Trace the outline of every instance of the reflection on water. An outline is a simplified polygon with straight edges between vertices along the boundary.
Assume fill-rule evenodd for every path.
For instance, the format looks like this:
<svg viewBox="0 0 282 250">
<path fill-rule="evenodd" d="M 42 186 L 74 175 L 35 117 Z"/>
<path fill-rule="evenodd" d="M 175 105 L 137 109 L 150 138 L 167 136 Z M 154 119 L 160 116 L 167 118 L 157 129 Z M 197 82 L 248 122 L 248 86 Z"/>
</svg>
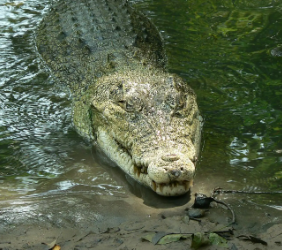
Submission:
<svg viewBox="0 0 282 250">
<path fill-rule="evenodd" d="M 282 109 L 282 8 L 279 1 L 243 1 L 193 0 L 189 1 L 155 0 L 137 0 L 133 2 L 153 20 L 163 35 L 169 60 L 168 68 L 186 79 L 198 94 L 198 101 L 204 120 L 202 151 L 199 163 L 193 191 L 203 191 L 208 193 L 215 187 L 219 186 L 226 189 L 281 191 L 282 181 Z M 31 217 L 36 213 L 52 218 L 63 209 L 78 203 L 85 208 L 76 207 L 77 215 L 71 214 L 69 220 L 82 218 L 84 209 L 94 208 L 102 212 L 106 201 L 120 202 L 127 199 L 128 204 L 141 198 L 145 204 L 155 207 L 157 203 L 161 207 L 182 205 L 188 201 L 189 197 L 172 200 L 157 199 L 151 192 L 126 179 L 123 174 L 99 153 L 92 152 L 90 145 L 83 141 L 74 131 L 71 120 L 71 101 L 64 87 L 54 85 L 54 81 L 41 62 L 34 45 L 34 31 L 43 14 L 48 8 L 49 1 L 28 0 L 17 4 L 4 0 L 0 5 L 0 117 L 0 205 L 6 207 L 5 217 L 10 209 L 21 214 L 28 211 Z M 266 205 L 281 211 L 282 203 L 281 195 L 239 196 L 227 195 L 226 199 L 241 208 L 250 204 L 266 209 Z M 93 218 L 99 218 L 98 212 L 93 211 Z M 54 212 L 44 210 L 44 206 L 52 208 Z M 54 199 L 61 200 L 55 203 Z"/>
</svg>

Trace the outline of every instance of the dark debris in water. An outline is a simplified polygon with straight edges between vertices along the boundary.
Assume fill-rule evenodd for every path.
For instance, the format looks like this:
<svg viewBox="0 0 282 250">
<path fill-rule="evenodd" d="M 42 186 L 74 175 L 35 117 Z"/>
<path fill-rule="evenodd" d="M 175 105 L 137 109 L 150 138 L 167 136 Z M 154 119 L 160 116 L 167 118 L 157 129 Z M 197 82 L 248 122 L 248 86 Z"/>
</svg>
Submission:
<svg viewBox="0 0 282 250">
<path fill-rule="evenodd" d="M 251 241 L 253 243 L 261 243 L 263 245 L 267 245 L 267 242 L 257 237 L 255 237 L 251 235 L 240 235 L 238 236 L 237 237 L 237 238 L 247 241 Z"/>
<path fill-rule="evenodd" d="M 213 197 L 209 197 L 203 194 L 200 194 L 196 193 L 195 196 L 195 200 L 193 206 L 193 208 L 198 208 L 205 209 L 210 207 L 210 203 L 213 202 L 217 202 L 215 203 L 223 205 L 228 209 L 229 209 L 232 214 L 232 220 L 231 224 L 234 224 L 236 220 L 234 211 L 233 210 L 229 205 L 222 201 L 220 201 L 216 199 Z"/>
</svg>

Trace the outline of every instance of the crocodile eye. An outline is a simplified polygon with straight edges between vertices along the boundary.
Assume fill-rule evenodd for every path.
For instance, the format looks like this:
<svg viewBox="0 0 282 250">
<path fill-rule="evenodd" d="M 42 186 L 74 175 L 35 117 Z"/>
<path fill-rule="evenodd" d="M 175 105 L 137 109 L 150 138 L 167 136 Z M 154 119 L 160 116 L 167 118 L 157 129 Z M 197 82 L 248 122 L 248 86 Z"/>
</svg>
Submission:
<svg viewBox="0 0 282 250">
<path fill-rule="evenodd" d="M 169 95 L 166 97 L 166 101 L 165 101 L 167 105 L 169 105 L 170 108 L 174 109 L 177 105 L 176 98 L 173 96 Z"/>
<path fill-rule="evenodd" d="M 126 101 L 124 100 L 120 100 L 117 102 L 120 107 L 126 110 Z"/>
<path fill-rule="evenodd" d="M 172 112 L 172 116 L 176 117 L 181 118 L 187 115 L 186 110 L 186 108 L 184 107 L 186 107 L 184 102 L 180 102 L 180 104 L 179 102 L 175 108 L 174 108 Z"/>
<path fill-rule="evenodd" d="M 133 104 L 130 100 L 126 102 L 126 108 L 125 106 L 126 111 L 131 112 L 135 111 L 134 102 Z"/>
<path fill-rule="evenodd" d="M 172 116 L 180 118 L 184 116 L 183 114 L 184 113 L 179 110 L 176 111 L 173 111 Z"/>
<path fill-rule="evenodd" d="M 182 95 L 178 93 L 172 95 L 171 94 L 167 95 L 166 100 L 166 104 L 170 107 L 170 111 L 172 116 L 180 118 L 184 116 L 185 116 L 186 97 L 187 96 Z"/>
<path fill-rule="evenodd" d="M 178 101 L 177 104 L 174 109 L 172 113 L 172 116 L 180 118 L 185 117 L 187 114 L 186 104 L 186 100 L 185 96 L 181 96 L 177 101 Z"/>
<path fill-rule="evenodd" d="M 141 111 L 142 109 L 143 104 L 141 99 L 137 97 L 133 97 L 127 100 L 122 100 L 118 101 L 118 105 L 126 111 L 128 112 Z"/>
</svg>

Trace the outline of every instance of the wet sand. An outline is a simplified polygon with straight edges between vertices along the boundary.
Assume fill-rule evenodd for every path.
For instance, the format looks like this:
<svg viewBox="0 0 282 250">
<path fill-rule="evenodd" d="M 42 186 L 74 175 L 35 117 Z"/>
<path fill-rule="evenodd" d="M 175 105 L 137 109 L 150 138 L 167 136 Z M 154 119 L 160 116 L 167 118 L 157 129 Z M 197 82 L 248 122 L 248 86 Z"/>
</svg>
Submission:
<svg viewBox="0 0 282 250">
<path fill-rule="evenodd" d="M 187 239 L 163 245 L 155 245 L 150 242 L 142 240 L 143 237 L 151 233 L 161 232 L 168 233 L 173 233 L 177 232 L 186 233 L 213 231 L 221 229 L 222 225 L 218 224 L 212 223 L 205 219 L 201 223 L 191 220 L 188 222 L 184 220 L 184 216 L 179 215 L 175 215 L 164 219 L 158 216 L 153 216 L 149 217 L 145 220 L 129 220 L 114 227 L 104 228 L 96 231 L 88 230 L 83 230 L 75 228 L 61 228 L 53 226 L 23 225 L 19 225 L 13 229 L 1 233 L 0 248 L 4 250 L 17 249 L 51 249 L 55 244 L 59 245 L 62 249 L 118 249 L 122 250 L 131 249 L 184 249 L 190 249 L 191 243 L 190 235 Z M 282 224 L 270 228 L 264 233 L 257 235 L 257 237 L 267 242 L 267 246 L 260 243 L 253 243 L 250 241 L 243 241 L 235 237 L 241 235 L 240 231 L 234 231 L 234 235 L 228 241 L 228 249 L 281 249 L 281 242 Z M 200 249 L 218 249 L 219 247 L 208 245 Z"/>
<path fill-rule="evenodd" d="M 209 210 L 204 218 L 201 218 L 201 222 L 189 219 L 186 211 L 193 203 L 192 199 L 186 204 L 175 207 L 157 208 L 144 204 L 144 200 L 132 195 L 120 197 L 112 196 L 93 196 L 86 194 L 67 193 L 51 197 L 34 199 L 29 203 L 27 199 L 21 205 L 14 201 L 14 205 L 1 209 L 1 231 L 0 250 L 29 249 L 51 249 L 56 244 L 63 249 L 80 249 L 118 249 L 122 250 L 137 249 L 190 249 L 191 243 L 191 234 L 198 232 L 211 232 L 231 229 L 232 227 L 224 227 L 231 221 L 231 212 L 221 206 L 214 205 Z M 262 222 L 254 226 L 251 220 L 247 221 L 239 214 L 239 221 L 233 226 L 233 235 L 229 235 L 228 249 L 281 249 L 282 239 L 282 224 L 267 223 L 262 217 L 258 219 Z M 153 233 L 188 233 L 187 239 L 163 245 L 155 245 L 150 242 L 142 240 L 142 237 Z M 260 243 L 255 243 L 236 238 L 240 235 L 254 235 L 267 243 L 267 247 Z M 224 249 L 220 247 L 208 245 L 199 249 Z M 239 210 L 235 209 L 238 215 Z M 246 217 L 250 217 L 247 212 Z"/>
</svg>

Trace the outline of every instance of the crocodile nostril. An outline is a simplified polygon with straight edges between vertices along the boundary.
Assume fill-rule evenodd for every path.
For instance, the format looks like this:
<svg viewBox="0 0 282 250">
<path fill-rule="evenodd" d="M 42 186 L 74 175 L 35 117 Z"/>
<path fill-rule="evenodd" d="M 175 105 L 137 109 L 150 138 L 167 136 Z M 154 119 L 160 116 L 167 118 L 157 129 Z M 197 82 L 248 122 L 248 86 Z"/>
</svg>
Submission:
<svg viewBox="0 0 282 250">
<path fill-rule="evenodd" d="M 179 177 L 181 173 L 179 172 L 181 171 L 176 170 L 172 170 L 171 173 L 173 176 L 178 177 Z"/>
<path fill-rule="evenodd" d="M 175 154 L 167 154 L 169 155 L 165 155 L 160 158 L 164 161 L 171 162 L 176 161 L 180 159 L 180 157 Z"/>
</svg>

